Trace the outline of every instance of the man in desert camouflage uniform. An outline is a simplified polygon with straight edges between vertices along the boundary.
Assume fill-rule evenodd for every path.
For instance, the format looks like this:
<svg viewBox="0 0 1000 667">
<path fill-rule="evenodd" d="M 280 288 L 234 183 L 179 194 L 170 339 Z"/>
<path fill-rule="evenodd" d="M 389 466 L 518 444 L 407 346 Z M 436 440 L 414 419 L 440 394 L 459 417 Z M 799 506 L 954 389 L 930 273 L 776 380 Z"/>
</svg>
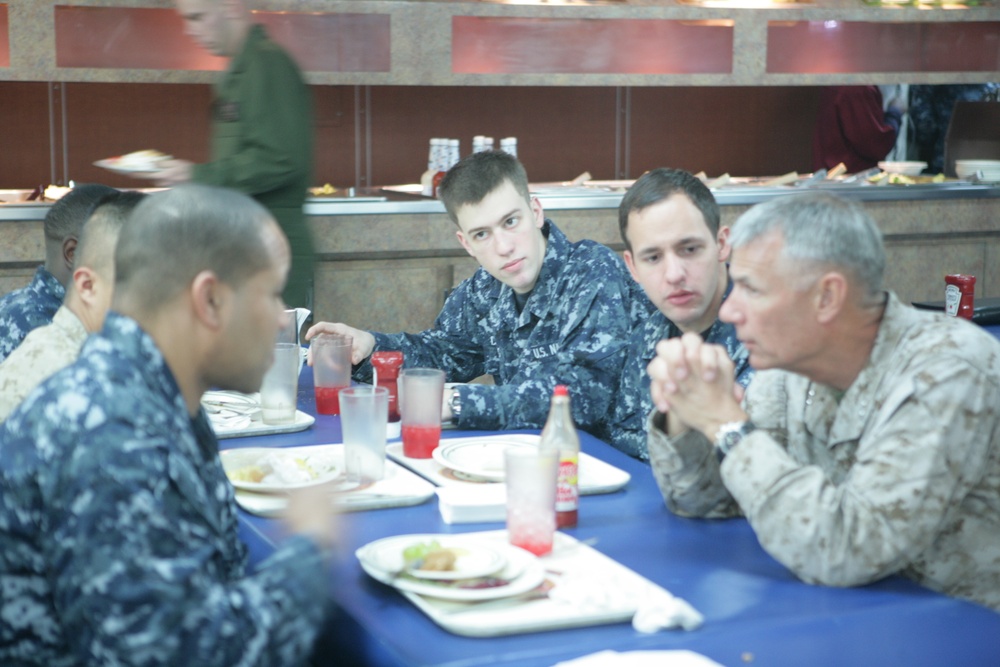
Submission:
<svg viewBox="0 0 1000 667">
<path fill-rule="evenodd" d="M 648 460 L 646 418 L 653 409 L 647 365 L 654 359 L 657 342 L 691 332 L 698 334 L 707 342 L 724 346 L 734 363 L 737 382 L 745 388 L 753 374 L 746 351 L 737 338 L 732 324 L 718 321 L 718 312 L 731 287 L 727 269 L 729 228 L 721 225 L 719 208 L 712 193 L 698 178 L 683 170 L 659 168 L 646 173 L 635 182 L 623 199 L 619 208 L 620 232 L 626 247 L 624 257 L 630 272 L 645 293 L 638 297 L 647 304 L 647 312 L 635 324 L 629 341 L 624 369 L 605 440 L 617 448 L 641 460 Z"/>
<path fill-rule="evenodd" d="M 0 365 L 0 421 L 4 420 L 31 391 L 47 378 L 74 361 L 88 335 L 101 329 L 107 312 L 110 307 L 114 281 L 114 252 L 120 230 L 130 212 L 145 195 L 137 192 L 116 192 L 100 200 L 83 228 L 75 256 L 74 268 L 63 304 L 56 313 L 51 323 L 34 329 L 25 339 Z"/>
<path fill-rule="evenodd" d="M 970 599 L 1000 610 L 1000 342 L 971 323 L 907 307 L 881 288 L 885 259 L 880 233 L 858 204 L 819 193 L 773 200 L 749 210 L 733 227 L 730 273 L 735 285 L 719 316 L 734 324 L 757 372 L 741 406 L 733 396 L 732 365 L 724 351 L 691 335 L 661 343 L 650 367 L 654 401 L 661 412 L 651 423 L 649 449 L 656 477 L 668 506 L 679 515 L 714 517 L 745 514 L 765 550 L 806 581 L 837 586 L 862 585 L 897 572 L 946 594 Z"/>
<path fill-rule="evenodd" d="M 433 367 L 445 370 L 449 382 L 466 382 L 486 373 L 492 375 L 496 385 L 467 384 L 445 392 L 442 419 L 451 419 L 459 428 L 493 430 L 542 427 L 546 418 L 552 390 L 557 383 L 570 386 L 574 419 L 579 427 L 594 431 L 607 417 L 624 358 L 624 347 L 629 331 L 629 281 L 621 261 L 606 247 L 588 240 L 572 243 L 543 213 L 540 202 L 529 194 L 526 172 L 515 158 L 501 151 L 484 151 L 462 159 L 444 178 L 438 190 L 450 216 L 459 228 L 458 241 L 482 266 L 450 294 L 432 329 L 416 334 L 367 333 L 339 324 L 319 323 L 307 332 L 307 339 L 322 331 L 348 333 L 354 337 L 355 379 L 368 380 L 372 374 L 368 359 L 373 350 L 402 350 L 406 367 Z"/>
<path fill-rule="evenodd" d="M 77 186 L 51 206 L 44 220 L 45 260 L 43 265 L 38 267 L 32 280 L 27 286 L 9 293 L 0 300 L 0 361 L 6 358 L 33 329 L 50 323 L 65 298 L 65 288 L 72 278 L 74 257 L 81 229 L 97 201 L 103 197 L 116 192 L 113 188 L 95 184 Z"/>
<path fill-rule="evenodd" d="M 0 429 L 0 615 L 0 665 L 297 665 L 308 655 L 323 613 L 326 590 L 321 548 L 331 538 L 327 499 L 293 497 L 286 520 L 294 535 L 253 571 L 246 573 L 246 548 L 239 540 L 234 494 L 219 461 L 218 444 L 199 399 L 209 386 L 255 392 L 269 365 L 284 306 L 280 297 L 289 265 L 288 243 L 266 210 L 242 194 L 205 186 L 185 186 L 149 197 L 136 209 L 118 240 L 114 303 L 101 332 L 87 339 L 76 362 L 48 379 L 18 407 Z"/>
</svg>

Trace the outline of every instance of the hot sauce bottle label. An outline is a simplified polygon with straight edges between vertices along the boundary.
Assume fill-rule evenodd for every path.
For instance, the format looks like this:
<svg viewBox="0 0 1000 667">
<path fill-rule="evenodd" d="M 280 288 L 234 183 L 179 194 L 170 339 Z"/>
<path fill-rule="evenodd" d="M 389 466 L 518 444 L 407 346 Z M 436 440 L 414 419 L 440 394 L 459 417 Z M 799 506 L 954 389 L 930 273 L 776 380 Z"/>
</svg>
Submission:
<svg viewBox="0 0 1000 667">
<path fill-rule="evenodd" d="M 945 314 L 952 317 L 957 316 L 961 300 L 962 294 L 960 288 L 954 284 L 947 284 L 945 290 Z"/>
<path fill-rule="evenodd" d="M 575 511 L 578 507 L 578 461 L 577 456 L 561 458 L 559 467 L 556 494 L 556 512 Z"/>
</svg>

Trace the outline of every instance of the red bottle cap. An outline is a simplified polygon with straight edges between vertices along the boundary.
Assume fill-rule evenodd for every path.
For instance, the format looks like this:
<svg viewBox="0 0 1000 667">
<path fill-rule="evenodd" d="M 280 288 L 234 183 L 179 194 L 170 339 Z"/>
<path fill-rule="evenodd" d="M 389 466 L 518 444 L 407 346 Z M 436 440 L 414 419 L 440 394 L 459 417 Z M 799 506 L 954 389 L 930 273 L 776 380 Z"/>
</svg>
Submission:
<svg viewBox="0 0 1000 667">
<path fill-rule="evenodd" d="M 556 385 L 553 392 L 553 396 L 569 396 L 568 387 L 564 385 Z"/>
</svg>

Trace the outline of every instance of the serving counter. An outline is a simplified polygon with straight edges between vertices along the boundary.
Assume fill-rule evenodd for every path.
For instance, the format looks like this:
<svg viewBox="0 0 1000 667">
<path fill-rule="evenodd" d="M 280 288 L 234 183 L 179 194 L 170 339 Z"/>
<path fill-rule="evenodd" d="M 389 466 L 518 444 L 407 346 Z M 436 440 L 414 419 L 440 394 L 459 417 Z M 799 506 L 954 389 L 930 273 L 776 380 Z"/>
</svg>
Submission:
<svg viewBox="0 0 1000 667">
<path fill-rule="evenodd" d="M 405 193 L 408 186 L 388 189 L 368 189 L 351 196 L 316 197 L 306 201 L 306 212 L 317 243 L 317 257 L 315 313 L 318 319 L 344 321 L 357 327 L 385 331 L 418 331 L 431 325 L 448 291 L 478 267 L 455 240 L 455 229 L 439 201 Z M 904 301 L 941 299 L 945 273 L 969 273 L 977 276 L 976 296 L 1000 296 L 1000 187 L 955 181 L 903 186 L 853 186 L 833 184 L 821 187 L 862 202 L 884 233 L 889 261 L 886 282 Z M 533 187 L 547 214 L 572 240 L 590 238 L 621 252 L 623 248 L 617 225 L 617 208 L 624 190 L 621 183 L 579 185 L 538 184 Z M 0 293 L 26 284 L 43 257 L 42 220 L 50 204 L 29 202 L 0 204 Z M 722 208 L 723 224 L 730 224 L 750 206 L 774 197 L 803 191 L 793 186 L 766 187 L 736 184 L 713 190 Z M 0 200 L 16 201 L 0 190 Z"/>
</svg>

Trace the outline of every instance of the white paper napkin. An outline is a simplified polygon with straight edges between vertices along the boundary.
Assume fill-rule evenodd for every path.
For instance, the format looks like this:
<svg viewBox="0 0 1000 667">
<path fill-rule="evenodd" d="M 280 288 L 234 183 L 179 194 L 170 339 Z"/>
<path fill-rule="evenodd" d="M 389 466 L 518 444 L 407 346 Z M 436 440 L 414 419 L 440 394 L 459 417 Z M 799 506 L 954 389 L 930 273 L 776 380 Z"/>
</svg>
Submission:
<svg viewBox="0 0 1000 667">
<path fill-rule="evenodd" d="M 643 651 L 618 652 L 610 650 L 606 650 L 559 663 L 553 667 L 724 667 L 718 663 L 700 654 L 686 650 Z"/>
<path fill-rule="evenodd" d="M 644 633 L 653 633 L 660 630 L 680 627 L 685 630 L 694 630 L 701 626 L 704 620 L 703 616 L 686 601 L 671 594 L 662 588 L 652 586 L 647 589 L 647 594 L 633 617 L 632 623 L 635 630 Z"/>
<path fill-rule="evenodd" d="M 504 484 L 473 484 L 464 486 L 439 487 L 435 489 L 439 499 L 439 510 L 444 521 L 449 524 L 460 523 L 493 522 L 502 522 L 506 520 L 506 488 Z"/>
</svg>

